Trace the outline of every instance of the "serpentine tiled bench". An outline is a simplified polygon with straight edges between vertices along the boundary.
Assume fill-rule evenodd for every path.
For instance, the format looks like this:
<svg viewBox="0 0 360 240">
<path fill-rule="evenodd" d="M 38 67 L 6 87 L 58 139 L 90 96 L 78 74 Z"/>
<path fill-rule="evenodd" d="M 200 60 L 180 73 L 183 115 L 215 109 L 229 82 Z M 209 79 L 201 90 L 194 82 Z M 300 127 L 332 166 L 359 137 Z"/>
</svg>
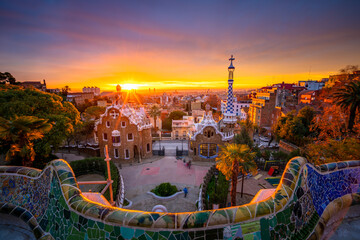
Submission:
<svg viewBox="0 0 360 240">
<path fill-rule="evenodd" d="M 360 175 L 360 161 L 351 161 L 327 164 L 315 168 L 306 162 L 305 158 L 297 157 L 289 161 L 280 183 L 273 195 L 266 200 L 250 204 L 222 209 L 196 212 L 176 213 L 160 213 L 137 211 L 110 207 L 92 202 L 83 197 L 70 166 L 64 160 L 56 160 L 49 163 L 42 171 L 35 169 L 23 167 L 0 167 L 0 212 L 17 216 L 30 225 L 36 237 L 42 239 L 177 239 L 308 239 L 316 239 L 320 237 L 327 222 L 333 213 L 339 209 L 360 203 L 359 187 Z"/>
</svg>

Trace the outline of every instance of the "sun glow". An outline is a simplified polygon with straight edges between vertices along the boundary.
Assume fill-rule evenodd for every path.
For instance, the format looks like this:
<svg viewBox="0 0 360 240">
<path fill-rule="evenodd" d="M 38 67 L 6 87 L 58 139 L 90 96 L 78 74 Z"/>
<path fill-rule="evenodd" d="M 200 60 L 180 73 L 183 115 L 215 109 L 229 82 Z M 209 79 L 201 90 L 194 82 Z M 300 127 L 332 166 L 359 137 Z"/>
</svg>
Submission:
<svg viewBox="0 0 360 240">
<path fill-rule="evenodd" d="M 129 90 L 138 89 L 139 85 L 140 84 L 121 84 L 121 88 L 124 90 Z"/>
</svg>

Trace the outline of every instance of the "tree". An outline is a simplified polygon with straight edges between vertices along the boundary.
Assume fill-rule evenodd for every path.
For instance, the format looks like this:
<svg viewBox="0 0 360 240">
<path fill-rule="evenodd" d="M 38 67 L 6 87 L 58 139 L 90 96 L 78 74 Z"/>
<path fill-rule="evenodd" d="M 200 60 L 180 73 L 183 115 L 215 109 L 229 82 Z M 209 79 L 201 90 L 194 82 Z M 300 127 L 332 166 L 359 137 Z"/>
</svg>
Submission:
<svg viewBox="0 0 360 240">
<path fill-rule="evenodd" d="M 312 124 L 315 114 L 315 110 L 309 107 L 305 107 L 300 110 L 298 114 L 294 111 L 289 112 L 286 116 L 280 118 L 277 122 L 273 127 L 273 131 L 278 141 L 281 139 L 284 139 L 296 145 L 301 146 L 305 144 L 309 139 L 312 134 Z"/>
<path fill-rule="evenodd" d="M 174 111 L 170 113 L 168 118 L 164 119 L 162 128 L 170 130 L 172 130 L 172 120 L 179 120 L 183 119 L 183 116 L 187 116 L 185 115 L 187 114 L 181 111 Z"/>
<path fill-rule="evenodd" d="M 254 161 L 255 153 L 251 152 L 251 149 L 247 145 L 243 144 L 227 144 L 221 148 L 221 150 L 216 160 L 216 168 L 220 171 L 226 176 L 227 180 L 231 179 L 231 205 L 234 206 L 236 205 L 236 194 L 237 178 L 240 171 L 242 174 L 242 179 L 241 198 L 243 195 L 243 188 L 245 173 L 246 175 L 249 171 L 256 172 L 257 167 Z"/>
<path fill-rule="evenodd" d="M 347 66 L 339 70 L 340 73 L 343 74 L 352 74 L 353 72 L 358 70 L 358 65 L 347 65 Z"/>
<path fill-rule="evenodd" d="M 17 156 L 22 157 L 22 166 L 31 166 L 35 158 L 34 141 L 43 138 L 45 134 L 51 130 L 52 126 L 47 120 L 38 118 L 33 116 L 19 116 L 21 117 L 16 117 L 9 120 L 0 117 L 0 138 L 10 143 L 10 148 L 6 155 L 6 160 L 10 161 Z"/>
<path fill-rule="evenodd" d="M 157 117 L 160 116 L 161 111 L 160 110 L 159 106 L 157 105 L 153 105 L 150 109 L 149 115 L 154 118 L 154 127 L 155 131 L 157 130 L 156 121 Z"/>
<path fill-rule="evenodd" d="M 5 73 L 0 72 L 0 84 L 5 84 L 7 82 L 10 84 L 17 84 L 16 80 L 12 75 L 12 74 L 8 72 L 3 72 Z"/>
<path fill-rule="evenodd" d="M 250 136 L 248 131 L 246 127 L 242 126 L 240 130 L 240 133 L 235 135 L 234 140 L 235 143 L 238 144 L 245 144 L 251 148 L 252 148 L 254 144 L 253 141 Z"/>
<path fill-rule="evenodd" d="M 180 111 L 174 111 L 172 112 L 171 112 L 168 118 L 172 120 L 180 120 L 184 118 L 182 117 L 188 115 L 184 112 Z"/>
<path fill-rule="evenodd" d="M 308 144 L 303 150 L 307 159 L 314 165 L 318 165 L 326 163 L 360 159 L 360 141 L 355 138 L 347 138 L 342 140 L 337 140 L 327 139 L 327 141 L 316 142 L 312 144 Z"/>
<path fill-rule="evenodd" d="M 317 139 L 323 141 L 329 139 L 333 139 L 340 140 L 344 138 L 346 134 L 346 114 L 342 111 L 340 107 L 336 105 L 330 105 L 332 106 L 325 107 L 321 115 L 316 116 L 314 120 L 314 124 L 312 126 L 312 131 L 317 133 Z"/>
<path fill-rule="evenodd" d="M 335 103 L 339 106 L 344 110 L 349 112 L 348 125 L 347 127 L 349 132 L 353 132 L 353 128 L 355 121 L 356 113 L 358 109 L 360 112 L 360 80 L 358 79 L 357 79 L 345 85 L 337 91 L 334 94 Z"/>
<path fill-rule="evenodd" d="M 80 120 L 80 114 L 72 104 L 68 102 L 62 102 L 62 98 L 55 94 L 46 93 L 35 89 L 25 89 L 21 86 L 7 85 L 0 85 L 0 116 L 8 120 L 16 117 L 14 116 L 34 116 L 39 118 L 48 120 L 48 123 L 52 124 L 53 126 L 50 132 L 46 133 L 43 138 L 39 139 L 34 142 L 34 148 L 37 155 L 46 156 L 50 154 L 52 148 L 56 148 L 61 145 L 66 138 L 73 130 L 73 126 L 77 124 Z M 8 144 L 4 144 L 0 147 L 7 151 Z"/>
<path fill-rule="evenodd" d="M 105 107 L 97 106 L 91 106 L 87 108 L 86 108 L 84 112 L 85 114 L 85 119 L 95 119 L 95 120 L 100 118 L 100 115 L 104 113 L 106 109 Z"/>
<path fill-rule="evenodd" d="M 62 96 L 64 100 L 65 101 L 68 94 L 71 90 L 69 86 L 66 85 L 66 86 L 61 89 L 61 93 L 60 93 Z"/>
</svg>

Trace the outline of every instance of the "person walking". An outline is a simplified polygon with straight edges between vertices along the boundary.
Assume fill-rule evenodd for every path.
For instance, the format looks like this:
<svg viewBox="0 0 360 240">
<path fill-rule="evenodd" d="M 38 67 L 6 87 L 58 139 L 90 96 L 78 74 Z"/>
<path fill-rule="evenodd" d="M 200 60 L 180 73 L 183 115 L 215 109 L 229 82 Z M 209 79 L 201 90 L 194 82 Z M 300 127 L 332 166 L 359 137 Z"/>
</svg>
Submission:
<svg viewBox="0 0 360 240">
<path fill-rule="evenodd" d="M 188 189 L 186 187 L 183 189 L 184 193 L 184 197 L 186 198 L 188 193 Z"/>
<path fill-rule="evenodd" d="M 189 160 L 188 165 L 189 170 L 191 167 L 191 160 Z"/>
</svg>

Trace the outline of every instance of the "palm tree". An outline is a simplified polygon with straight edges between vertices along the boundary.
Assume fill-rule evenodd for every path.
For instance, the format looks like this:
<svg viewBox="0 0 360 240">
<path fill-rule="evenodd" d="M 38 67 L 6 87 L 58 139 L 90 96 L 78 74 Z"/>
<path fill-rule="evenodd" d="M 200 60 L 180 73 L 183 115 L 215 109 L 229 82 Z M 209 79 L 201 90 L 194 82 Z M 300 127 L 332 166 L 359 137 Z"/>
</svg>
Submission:
<svg viewBox="0 0 360 240">
<path fill-rule="evenodd" d="M 160 110 L 159 106 L 157 105 L 153 105 L 150 109 L 149 115 L 154 118 L 154 127 L 156 131 L 156 119 L 159 115 L 160 116 L 161 111 Z"/>
<path fill-rule="evenodd" d="M 33 141 L 41 138 L 52 129 L 52 125 L 46 121 L 48 120 L 38 118 L 34 116 L 23 116 L 17 117 L 17 116 L 10 120 L 5 119 L 0 116 L 0 138 L 9 143 L 10 147 L 6 155 L 6 160 L 8 161 L 12 160 L 16 156 L 20 156 L 22 159 L 22 166 L 31 166 L 35 158 L 35 152 L 33 147 L 34 145 Z"/>
<path fill-rule="evenodd" d="M 241 198 L 243 195 L 243 186 L 245 174 L 246 174 L 250 171 L 255 172 L 257 168 L 254 161 L 255 153 L 251 152 L 251 149 L 245 144 L 227 144 L 221 148 L 221 150 L 216 160 L 216 165 L 217 169 L 221 171 L 225 175 L 228 180 L 231 179 L 231 189 L 230 193 L 231 197 L 231 205 L 234 206 L 236 205 L 236 194 L 237 178 L 240 171 L 242 174 L 242 179 Z"/>
<path fill-rule="evenodd" d="M 334 93 L 334 98 L 336 102 L 336 104 L 340 106 L 341 108 L 345 110 L 349 110 L 348 128 L 349 132 L 352 132 L 352 129 L 354 125 L 357 110 L 360 110 L 360 80 L 355 80 L 351 82 L 344 86 Z"/>
</svg>

